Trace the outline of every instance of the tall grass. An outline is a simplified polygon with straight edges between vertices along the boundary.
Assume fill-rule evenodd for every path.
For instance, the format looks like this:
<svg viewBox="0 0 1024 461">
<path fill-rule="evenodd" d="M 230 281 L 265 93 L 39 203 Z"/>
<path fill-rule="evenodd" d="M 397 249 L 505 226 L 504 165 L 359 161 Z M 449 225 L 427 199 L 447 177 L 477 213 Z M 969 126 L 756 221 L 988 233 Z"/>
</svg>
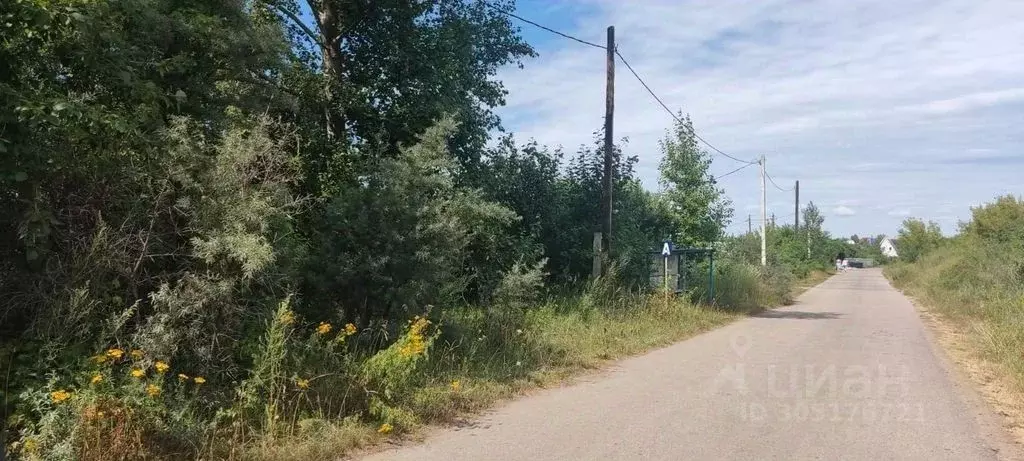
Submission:
<svg viewBox="0 0 1024 461">
<path fill-rule="evenodd" d="M 788 302 L 792 278 L 738 265 L 734 267 L 723 266 L 715 305 L 692 304 L 686 297 L 630 290 L 607 280 L 589 283 L 581 292 L 555 295 L 523 308 L 519 319 L 497 324 L 487 318 L 496 313 L 469 306 L 443 310 L 435 320 L 439 326 L 439 334 L 426 360 L 419 369 L 415 385 L 410 387 L 400 408 L 421 424 L 453 423 L 531 388 L 553 384 L 584 371 L 598 368 L 608 361 L 644 352 L 723 325 L 752 310 Z M 304 461 L 323 453 L 325 449 L 310 438 L 330 437 L 330 450 L 341 452 L 370 443 L 380 435 L 350 420 L 343 424 L 327 423 L 315 426 L 317 431 L 304 430 L 288 440 L 277 440 L 272 445 L 258 446 L 249 454 L 250 458 L 271 461 Z M 513 319 L 515 315 L 505 311 L 502 318 Z"/>
<path fill-rule="evenodd" d="M 922 301 L 945 318 L 951 320 L 967 334 L 973 348 L 989 360 L 1003 367 L 1019 391 L 1024 391 L 1024 288 L 1024 250 L 1018 244 L 994 242 L 968 235 L 923 257 L 916 263 L 899 262 L 886 267 L 885 272 L 894 284 Z"/>
<path fill-rule="evenodd" d="M 530 388 L 552 384 L 615 359 L 663 346 L 732 321 L 752 310 L 788 302 L 793 279 L 784 273 L 736 265 L 720 266 L 715 303 L 693 304 L 690 297 L 630 288 L 611 276 L 588 283 L 578 291 L 543 295 L 538 268 L 520 267 L 506 275 L 491 305 L 438 308 L 403 322 L 360 329 L 353 324 L 339 325 L 299 317 L 286 298 L 265 321 L 260 339 L 250 347 L 251 365 L 241 381 L 217 386 L 200 376 L 138 348 L 112 348 L 90 359 L 90 371 L 75 378 L 75 387 L 27 395 L 44 418 L 12 447 L 24 459 L 207 459 L 297 461 L 332 458 L 392 436 L 411 433 L 424 424 L 452 423 Z"/>
<path fill-rule="evenodd" d="M 793 300 L 793 291 L 795 279 L 791 272 L 779 266 L 756 266 L 744 263 L 726 262 L 719 266 L 716 273 L 715 305 L 730 310 L 743 312 L 765 307 L 784 305 L 790 304 Z M 699 299 L 707 298 L 702 288 L 698 293 Z"/>
</svg>

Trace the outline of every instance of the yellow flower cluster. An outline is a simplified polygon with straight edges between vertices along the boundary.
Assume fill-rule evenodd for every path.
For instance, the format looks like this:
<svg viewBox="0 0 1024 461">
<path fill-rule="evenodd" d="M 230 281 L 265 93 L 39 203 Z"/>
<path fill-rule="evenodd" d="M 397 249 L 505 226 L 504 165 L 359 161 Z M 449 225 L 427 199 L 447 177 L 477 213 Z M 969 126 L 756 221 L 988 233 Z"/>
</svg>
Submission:
<svg viewBox="0 0 1024 461">
<path fill-rule="evenodd" d="M 384 423 L 379 427 L 378 432 L 379 433 L 383 434 L 387 434 L 393 431 L 393 427 L 392 425 L 388 423 Z"/>
<path fill-rule="evenodd" d="M 345 334 L 346 336 L 350 336 L 355 334 L 356 332 L 357 334 L 357 329 L 355 325 L 351 323 L 347 323 L 344 328 Z"/>
<path fill-rule="evenodd" d="M 297 387 L 304 390 L 309 388 L 309 380 L 307 379 L 298 378 L 297 380 L 296 378 L 296 383 Z"/>
<path fill-rule="evenodd" d="M 160 387 L 154 384 L 148 384 L 145 389 L 147 394 L 152 397 L 155 397 L 159 395 L 161 391 Z"/>
<path fill-rule="evenodd" d="M 135 349 L 130 352 L 131 357 L 136 360 L 141 360 L 144 356 L 144 352 L 138 349 Z"/>
<path fill-rule="evenodd" d="M 142 379 L 145 375 L 145 371 L 139 368 L 135 368 L 130 371 L 131 376 L 137 379 Z"/>
<path fill-rule="evenodd" d="M 154 365 L 154 367 L 159 374 L 163 374 L 167 372 L 170 368 L 169 364 L 165 362 L 161 361 L 156 361 Z"/>
<path fill-rule="evenodd" d="M 50 393 L 51 399 L 53 403 L 58 404 L 62 403 L 71 398 L 71 393 L 62 389 L 58 390 Z"/>
<path fill-rule="evenodd" d="M 94 385 L 98 384 L 102 382 L 104 378 L 102 374 L 97 373 L 95 374 L 94 374 L 90 380 L 90 383 Z"/>
<path fill-rule="evenodd" d="M 321 322 L 317 328 L 316 330 L 318 334 L 323 335 L 325 335 L 329 333 L 332 329 L 332 325 L 329 323 L 325 322 Z"/>
<path fill-rule="evenodd" d="M 424 331 L 430 323 L 427 319 L 416 316 L 413 321 L 408 332 L 406 342 L 399 351 L 403 357 L 410 357 L 420 355 L 424 353 L 426 348 L 425 343 Z"/>
<path fill-rule="evenodd" d="M 450 386 L 453 392 L 458 392 L 461 390 L 461 382 L 458 380 L 453 380 Z"/>
</svg>

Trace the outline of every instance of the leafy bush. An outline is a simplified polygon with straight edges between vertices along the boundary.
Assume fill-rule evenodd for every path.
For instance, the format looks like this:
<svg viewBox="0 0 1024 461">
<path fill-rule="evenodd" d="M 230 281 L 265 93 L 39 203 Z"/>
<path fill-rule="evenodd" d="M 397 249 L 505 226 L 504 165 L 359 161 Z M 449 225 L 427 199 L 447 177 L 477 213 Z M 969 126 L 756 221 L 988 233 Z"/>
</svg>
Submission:
<svg viewBox="0 0 1024 461">
<path fill-rule="evenodd" d="M 743 263 L 729 262 L 717 265 L 716 274 L 716 295 L 714 303 L 730 310 L 745 311 L 750 311 L 773 306 L 785 305 L 792 302 L 792 292 L 794 281 L 794 276 L 788 269 L 778 266 L 768 266 L 764 267 Z"/>
<path fill-rule="evenodd" d="M 941 230 L 937 224 L 933 222 L 925 223 L 919 219 L 909 218 L 904 221 L 903 225 L 898 234 L 898 252 L 900 258 L 909 262 L 915 262 L 923 256 L 939 247 L 944 241 Z"/>
<path fill-rule="evenodd" d="M 972 209 L 972 220 L 962 227 L 965 234 L 974 236 L 982 240 L 1009 244 L 1024 245 L 1024 201 L 1012 196 L 1003 196 L 997 198 L 994 202 Z"/>
<path fill-rule="evenodd" d="M 885 272 L 895 285 L 907 290 L 962 329 L 973 349 L 1002 367 L 1019 390 L 1024 390 L 1024 357 L 1019 353 L 1024 347 L 1024 329 L 1020 328 L 1024 315 L 1024 247 L 1013 236 L 1024 232 L 1024 220 L 1017 219 L 1021 212 L 1021 201 L 1008 197 L 1000 197 L 991 203 L 972 209 L 972 220 L 962 225 L 962 233 L 948 242 L 923 254 L 916 262 L 910 263 L 902 258 L 903 246 L 901 241 L 901 260 L 886 267 Z"/>
</svg>

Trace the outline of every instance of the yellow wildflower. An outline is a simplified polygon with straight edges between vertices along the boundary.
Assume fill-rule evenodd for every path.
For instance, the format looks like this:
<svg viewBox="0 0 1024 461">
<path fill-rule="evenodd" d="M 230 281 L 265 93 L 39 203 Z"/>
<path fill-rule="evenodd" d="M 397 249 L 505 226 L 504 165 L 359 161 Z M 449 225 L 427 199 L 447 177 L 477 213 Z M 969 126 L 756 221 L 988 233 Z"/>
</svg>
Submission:
<svg viewBox="0 0 1024 461">
<path fill-rule="evenodd" d="M 119 348 L 111 348 L 106 351 L 106 356 L 111 359 L 116 360 L 121 359 L 124 354 L 123 350 Z"/>
<path fill-rule="evenodd" d="M 154 365 L 155 370 L 160 374 L 164 374 L 165 373 L 169 370 L 170 366 L 166 362 L 160 361 L 156 361 Z"/>
<path fill-rule="evenodd" d="M 198 376 L 194 378 L 194 381 L 195 383 L 200 385 L 206 383 L 206 379 L 200 376 Z"/>
<path fill-rule="evenodd" d="M 30 454 L 35 454 L 38 449 L 38 443 L 35 439 L 31 438 L 27 438 L 24 443 L 23 447 L 24 451 Z"/>
<path fill-rule="evenodd" d="M 296 379 L 296 385 L 301 389 L 308 389 L 309 385 L 309 380 L 300 378 Z"/>
<path fill-rule="evenodd" d="M 52 403 L 58 404 L 62 403 L 67 400 L 71 397 L 71 393 L 64 390 L 65 389 L 61 389 L 50 393 Z"/>
<path fill-rule="evenodd" d="M 461 384 L 459 380 L 453 380 L 450 386 L 451 388 L 454 392 L 459 392 L 461 389 Z"/>
<path fill-rule="evenodd" d="M 151 397 L 155 397 L 159 395 L 161 391 L 160 387 L 157 386 L 153 384 L 148 384 L 146 387 L 146 393 Z"/>
<path fill-rule="evenodd" d="M 187 375 L 179 373 L 177 376 L 179 381 L 183 382 L 188 380 L 189 378 Z"/>
<path fill-rule="evenodd" d="M 135 349 L 130 352 L 130 354 L 134 360 L 138 360 L 142 359 L 144 356 L 143 350 Z"/>
<path fill-rule="evenodd" d="M 349 323 L 345 325 L 345 335 L 350 336 L 356 333 L 357 329 L 355 325 L 351 323 Z"/>
<path fill-rule="evenodd" d="M 104 380 L 103 375 L 102 375 L 98 373 L 94 374 L 90 380 L 90 383 L 94 385 L 101 383 Z"/>
<path fill-rule="evenodd" d="M 378 433 L 385 434 L 392 432 L 393 428 L 392 424 L 387 423 L 383 423 L 380 427 L 379 426 Z"/>
<path fill-rule="evenodd" d="M 328 334 L 331 331 L 332 327 L 330 323 L 325 322 L 321 322 L 317 328 L 316 330 L 318 334 L 324 335 Z"/>
<path fill-rule="evenodd" d="M 145 371 L 141 369 L 137 368 L 135 368 L 129 373 L 135 378 L 140 379 L 144 377 L 145 375 Z"/>
</svg>

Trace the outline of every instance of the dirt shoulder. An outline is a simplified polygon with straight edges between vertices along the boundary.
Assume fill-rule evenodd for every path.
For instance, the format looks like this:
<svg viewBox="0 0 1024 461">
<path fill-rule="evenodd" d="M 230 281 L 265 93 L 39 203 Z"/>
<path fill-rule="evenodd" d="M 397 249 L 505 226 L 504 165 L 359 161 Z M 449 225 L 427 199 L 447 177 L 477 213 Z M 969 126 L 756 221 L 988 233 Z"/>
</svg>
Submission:
<svg viewBox="0 0 1024 461">
<path fill-rule="evenodd" d="M 979 409 L 975 413 L 979 425 L 996 446 L 1002 445 L 1005 453 L 1016 453 L 1024 444 L 1024 394 L 1014 388 L 1009 374 L 997 364 L 983 357 L 979 347 L 972 341 L 972 335 L 977 335 L 981 325 L 955 321 L 931 309 L 919 300 L 909 296 L 927 329 L 936 353 L 944 362 L 966 401 Z"/>
</svg>

